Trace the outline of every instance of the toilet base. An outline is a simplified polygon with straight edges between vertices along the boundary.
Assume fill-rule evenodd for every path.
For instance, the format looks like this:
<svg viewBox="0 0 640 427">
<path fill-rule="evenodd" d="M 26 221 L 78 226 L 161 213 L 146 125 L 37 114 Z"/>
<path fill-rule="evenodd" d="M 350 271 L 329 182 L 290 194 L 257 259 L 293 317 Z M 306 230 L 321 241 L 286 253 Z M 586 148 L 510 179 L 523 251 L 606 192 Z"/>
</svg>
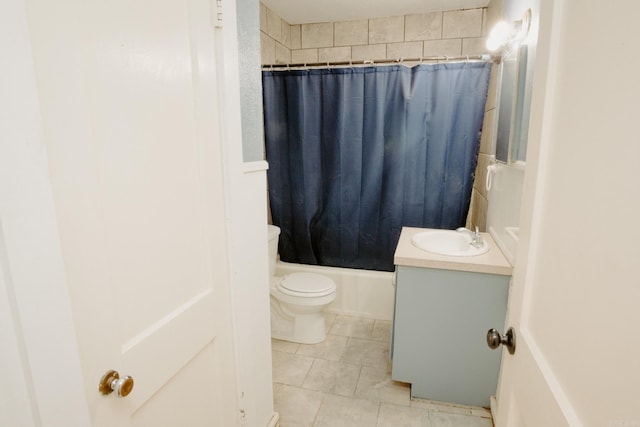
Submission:
<svg viewBox="0 0 640 427">
<path fill-rule="evenodd" d="M 276 339 L 298 343 L 307 344 L 316 344 L 322 342 L 326 339 L 326 329 L 325 318 L 322 310 L 311 313 L 298 313 L 294 314 L 287 310 L 286 304 L 276 301 L 271 296 L 271 336 Z"/>
</svg>

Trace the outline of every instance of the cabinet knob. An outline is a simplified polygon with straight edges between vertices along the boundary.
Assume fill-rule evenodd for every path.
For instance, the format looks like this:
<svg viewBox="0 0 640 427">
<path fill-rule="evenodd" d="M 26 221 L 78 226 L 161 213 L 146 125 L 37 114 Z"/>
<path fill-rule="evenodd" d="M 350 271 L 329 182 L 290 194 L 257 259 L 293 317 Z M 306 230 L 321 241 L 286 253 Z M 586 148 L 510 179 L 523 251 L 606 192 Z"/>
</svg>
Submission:
<svg viewBox="0 0 640 427">
<path fill-rule="evenodd" d="M 506 346 L 510 354 L 514 354 L 516 347 L 516 340 L 514 328 L 510 327 L 505 335 L 501 335 L 496 329 L 492 328 L 487 333 L 487 345 L 492 349 L 497 349 L 501 344 Z"/>
</svg>

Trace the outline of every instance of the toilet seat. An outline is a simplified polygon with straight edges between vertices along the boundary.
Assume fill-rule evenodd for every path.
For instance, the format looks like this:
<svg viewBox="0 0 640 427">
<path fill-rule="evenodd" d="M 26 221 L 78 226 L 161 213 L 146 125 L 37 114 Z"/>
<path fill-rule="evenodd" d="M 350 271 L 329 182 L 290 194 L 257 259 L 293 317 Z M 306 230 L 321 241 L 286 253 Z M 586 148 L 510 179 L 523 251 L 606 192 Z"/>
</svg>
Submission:
<svg viewBox="0 0 640 427">
<path fill-rule="evenodd" d="M 336 286 L 332 280 L 325 276 L 313 273 L 293 273 L 286 276 L 279 282 L 277 287 L 280 292 L 287 295 L 305 298 L 321 297 L 329 295 L 335 292 Z"/>
</svg>

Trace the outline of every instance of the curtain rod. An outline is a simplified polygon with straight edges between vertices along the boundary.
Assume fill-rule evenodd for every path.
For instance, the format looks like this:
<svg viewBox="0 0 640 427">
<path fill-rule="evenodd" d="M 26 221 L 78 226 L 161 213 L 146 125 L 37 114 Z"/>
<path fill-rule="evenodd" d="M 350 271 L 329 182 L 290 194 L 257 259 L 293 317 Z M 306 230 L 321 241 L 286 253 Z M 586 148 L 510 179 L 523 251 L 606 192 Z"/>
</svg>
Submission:
<svg viewBox="0 0 640 427">
<path fill-rule="evenodd" d="M 352 61 L 339 61 L 313 62 L 286 64 L 274 64 L 262 65 L 263 70 L 280 69 L 318 67 L 345 66 L 357 66 L 392 65 L 390 64 L 400 65 L 409 62 L 418 62 L 422 63 L 426 61 L 453 62 L 463 62 L 473 60 L 481 60 L 499 63 L 502 57 L 498 55 L 486 55 L 443 56 L 428 56 L 417 58 L 402 58 L 393 60 L 389 59 L 366 60 Z"/>
</svg>

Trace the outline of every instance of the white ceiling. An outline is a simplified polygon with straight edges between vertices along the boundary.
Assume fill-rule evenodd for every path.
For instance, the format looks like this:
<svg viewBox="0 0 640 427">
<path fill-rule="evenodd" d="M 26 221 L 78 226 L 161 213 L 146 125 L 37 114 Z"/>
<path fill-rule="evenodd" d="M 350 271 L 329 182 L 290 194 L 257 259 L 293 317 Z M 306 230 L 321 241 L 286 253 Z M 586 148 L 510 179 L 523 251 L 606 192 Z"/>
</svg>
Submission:
<svg viewBox="0 0 640 427">
<path fill-rule="evenodd" d="M 363 19 L 440 11 L 466 9 L 482 7 L 486 7 L 490 0 L 261 0 L 267 7 L 275 12 L 290 24 L 297 24 L 319 22 L 355 20 Z"/>
</svg>

